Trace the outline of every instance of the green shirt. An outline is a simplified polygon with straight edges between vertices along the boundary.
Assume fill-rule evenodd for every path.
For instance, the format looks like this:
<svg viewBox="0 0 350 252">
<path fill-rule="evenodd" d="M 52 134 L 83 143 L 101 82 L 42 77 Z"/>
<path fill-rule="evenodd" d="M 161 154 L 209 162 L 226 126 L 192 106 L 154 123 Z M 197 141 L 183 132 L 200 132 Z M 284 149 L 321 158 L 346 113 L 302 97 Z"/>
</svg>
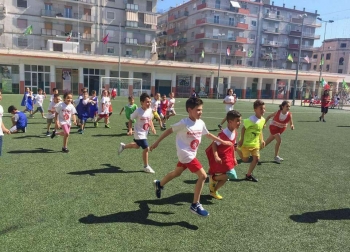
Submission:
<svg viewBox="0 0 350 252">
<path fill-rule="evenodd" d="M 244 147 L 250 147 L 259 148 L 260 146 L 260 136 L 262 132 L 264 124 L 265 124 L 265 118 L 261 117 L 259 120 L 255 115 L 247 119 L 244 119 L 243 122 L 245 129 L 244 137 L 244 141 L 242 145 Z"/>
<path fill-rule="evenodd" d="M 130 115 L 139 107 L 135 104 L 131 105 L 129 104 L 125 106 L 124 107 L 126 118 L 130 120 Z"/>
</svg>

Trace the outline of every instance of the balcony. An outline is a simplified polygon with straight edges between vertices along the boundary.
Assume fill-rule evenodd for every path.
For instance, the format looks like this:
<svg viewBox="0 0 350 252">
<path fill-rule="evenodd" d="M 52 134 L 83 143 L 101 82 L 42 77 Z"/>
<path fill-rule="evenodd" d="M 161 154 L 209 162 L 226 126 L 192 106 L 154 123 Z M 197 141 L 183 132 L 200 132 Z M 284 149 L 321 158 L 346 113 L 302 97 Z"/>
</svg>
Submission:
<svg viewBox="0 0 350 252">
<path fill-rule="evenodd" d="M 235 43 L 247 43 L 247 38 L 237 36 L 235 41 L 237 42 Z"/>
<path fill-rule="evenodd" d="M 67 39 L 70 33 L 58 30 L 52 29 L 48 29 L 42 28 L 41 31 L 41 36 L 54 37 L 63 39 Z M 91 34 L 83 33 L 84 34 L 80 34 L 80 40 L 84 40 L 93 41 L 94 39 Z M 78 40 L 79 34 L 78 32 L 72 32 L 72 39 Z"/>
<path fill-rule="evenodd" d="M 283 16 L 275 14 L 270 13 L 266 13 L 263 18 L 268 20 L 277 21 L 282 21 L 284 20 Z"/>
<path fill-rule="evenodd" d="M 316 49 L 312 46 L 308 45 L 302 45 L 301 48 L 302 50 L 309 51 L 313 51 Z"/>
<path fill-rule="evenodd" d="M 169 15 L 168 18 L 168 22 L 174 21 L 176 18 L 174 14 L 173 15 Z"/>
<path fill-rule="evenodd" d="M 302 33 L 300 32 L 302 31 L 290 31 L 289 36 L 291 36 L 300 37 Z"/>
<path fill-rule="evenodd" d="M 245 51 L 237 50 L 233 53 L 233 56 L 238 57 L 246 57 L 246 52 Z"/>
<path fill-rule="evenodd" d="M 245 15 L 249 15 L 250 13 L 249 9 L 239 8 L 238 10 L 238 14 Z"/>
<path fill-rule="evenodd" d="M 282 47 L 287 45 L 283 43 L 278 41 L 270 41 L 266 40 L 260 45 L 267 47 Z"/>
<path fill-rule="evenodd" d="M 59 2 L 72 3 L 84 5 L 91 6 L 93 6 L 97 4 L 97 0 L 56 0 Z"/>
<path fill-rule="evenodd" d="M 177 52 L 175 49 L 175 59 L 180 58 L 186 57 L 187 55 L 186 51 L 181 51 Z M 172 52 L 166 54 L 167 58 L 168 59 L 174 59 L 174 53 Z"/>
<path fill-rule="evenodd" d="M 207 3 L 201 3 L 203 4 L 198 4 L 197 6 L 197 10 L 201 10 L 202 9 L 207 8 Z"/>
<path fill-rule="evenodd" d="M 289 36 L 300 37 L 302 33 L 303 38 L 319 39 L 320 39 L 320 35 L 317 35 L 313 33 L 309 33 L 303 32 L 303 33 L 299 31 L 290 31 Z"/>
<path fill-rule="evenodd" d="M 288 48 L 294 50 L 298 50 L 299 48 L 299 44 L 289 44 Z"/>
<path fill-rule="evenodd" d="M 218 4 L 213 2 L 208 2 L 206 3 L 198 4 L 197 6 L 197 10 L 208 9 L 218 10 L 219 11 L 230 12 L 230 14 L 235 14 L 233 13 L 244 15 L 249 15 L 250 13 L 251 12 L 247 9 L 241 8 L 236 8 L 231 6 L 233 5 L 229 4 L 221 4 L 223 3 Z M 221 2 L 223 2 L 222 0 Z"/>
<path fill-rule="evenodd" d="M 323 25 L 320 23 L 316 23 L 316 21 L 312 22 L 307 20 L 304 20 L 304 24 L 305 26 L 309 26 L 317 28 L 321 27 Z M 292 18 L 291 17 L 290 22 L 295 24 L 299 24 L 301 25 L 303 21 L 301 20 L 303 19 L 297 18 Z"/>
<path fill-rule="evenodd" d="M 134 12 L 138 12 L 138 5 L 136 4 L 126 4 L 125 10 L 126 10 Z"/>
<path fill-rule="evenodd" d="M 178 44 L 181 45 L 188 43 L 187 42 L 187 38 L 181 38 L 179 39 L 178 40 Z"/>
<path fill-rule="evenodd" d="M 172 29 L 168 29 L 167 32 L 168 35 L 171 35 L 175 33 L 175 28 L 170 28 Z"/>
<path fill-rule="evenodd" d="M 204 33 L 200 33 L 195 35 L 195 39 L 201 39 L 206 37 L 206 34 Z"/>
<path fill-rule="evenodd" d="M 180 14 L 173 14 L 169 15 L 168 20 L 168 22 L 171 22 L 175 20 L 179 20 L 181 19 L 189 16 L 189 12 L 187 11 L 182 11 L 184 12 L 180 12 Z"/>
<path fill-rule="evenodd" d="M 42 9 L 41 12 L 41 17 L 45 18 L 56 19 L 66 20 L 93 24 L 96 21 L 94 16 L 83 14 L 74 13 L 70 12 L 71 13 L 66 13 L 64 9 L 58 10 L 46 10 Z"/>
<path fill-rule="evenodd" d="M 167 31 L 161 31 L 163 32 L 158 32 L 157 35 L 159 37 L 163 36 L 167 36 Z"/>
<path fill-rule="evenodd" d="M 232 22 L 225 20 L 219 20 L 212 18 L 202 18 L 196 20 L 196 25 L 198 26 L 204 24 L 212 24 L 218 26 L 227 26 L 232 28 L 232 27 L 237 29 L 246 30 L 248 29 L 248 24 L 237 22 Z"/>
<path fill-rule="evenodd" d="M 155 25 L 144 24 L 144 23 L 132 21 L 126 21 L 125 26 L 125 28 L 134 29 L 150 30 L 155 31 Z"/>
<path fill-rule="evenodd" d="M 201 52 L 205 49 L 202 47 L 198 48 L 195 48 L 195 53 L 203 53 Z"/>
<path fill-rule="evenodd" d="M 267 27 L 263 27 L 263 31 L 264 33 L 273 34 L 280 34 L 281 32 L 279 28 L 273 28 Z"/>
<path fill-rule="evenodd" d="M 0 4 L 0 16 L 2 16 L 6 14 L 6 6 L 4 4 Z"/>
<path fill-rule="evenodd" d="M 276 60 L 278 59 L 277 56 L 278 55 L 266 53 L 262 53 L 260 56 L 260 59 L 263 60 Z"/>
</svg>

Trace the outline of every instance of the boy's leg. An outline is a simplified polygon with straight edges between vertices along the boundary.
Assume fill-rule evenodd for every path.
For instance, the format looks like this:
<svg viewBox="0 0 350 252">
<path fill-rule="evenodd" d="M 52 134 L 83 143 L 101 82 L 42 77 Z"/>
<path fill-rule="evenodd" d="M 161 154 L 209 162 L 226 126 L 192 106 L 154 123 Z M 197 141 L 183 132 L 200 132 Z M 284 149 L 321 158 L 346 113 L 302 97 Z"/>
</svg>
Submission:
<svg viewBox="0 0 350 252">
<path fill-rule="evenodd" d="M 258 179 L 255 178 L 252 174 L 252 173 L 256 166 L 259 160 L 259 156 L 257 155 L 255 154 L 257 153 L 252 153 L 253 160 L 252 161 L 250 164 L 248 171 L 246 175 L 246 180 L 252 181 L 254 182 L 258 182 Z"/>
<path fill-rule="evenodd" d="M 281 136 L 280 134 L 276 134 L 275 137 L 276 141 L 275 148 L 275 157 L 279 156 L 279 149 L 282 141 Z"/>
<path fill-rule="evenodd" d="M 228 178 L 227 174 L 222 174 L 220 175 L 214 175 L 213 178 L 216 182 L 217 180 L 217 183 L 215 187 L 215 191 L 216 191 L 220 188 L 227 182 Z"/>
<path fill-rule="evenodd" d="M 200 197 L 203 187 L 205 181 L 207 177 L 207 175 L 203 168 L 194 173 L 198 176 L 198 179 L 195 186 L 193 202 L 194 203 L 200 202 Z"/>
<path fill-rule="evenodd" d="M 181 175 L 182 173 L 186 168 L 180 167 L 177 166 L 174 170 L 168 173 L 160 182 L 160 186 L 162 187 L 173 179 Z"/>
<path fill-rule="evenodd" d="M 271 134 L 270 134 L 268 138 L 265 142 L 265 147 L 275 139 L 275 136 Z"/>
<path fill-rule="evenodd" d="M 142 154 L 144 165 L 144 167 L 148 166 L 148 157 L 149 147 L 148 147 L 144 149 L 143 150 L 143 154 Z"/>
</svg>

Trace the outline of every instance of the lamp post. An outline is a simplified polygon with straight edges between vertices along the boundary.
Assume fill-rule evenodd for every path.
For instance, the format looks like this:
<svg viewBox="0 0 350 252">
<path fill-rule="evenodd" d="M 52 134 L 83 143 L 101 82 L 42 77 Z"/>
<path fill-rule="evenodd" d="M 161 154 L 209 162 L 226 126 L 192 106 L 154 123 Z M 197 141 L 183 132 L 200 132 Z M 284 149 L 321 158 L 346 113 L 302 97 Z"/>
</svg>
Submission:
<svg viewBox="0 0 350 252">
<path fill-rule="evenodd" d="M 293 100 L 292 105 L 295 106 L 296 92 L 297 88 L 298 76 L 300 63 L 301 55 L 302 40 L 303 30 L 304 22 L 304 18 L 307 17 L 307 14 L 303 13 L 305 14 L 298 15 L 300 16 L 298 17 L 302 19 L 301 32 L 299 43 L 298 64 L 297 62 L 296 75 L 294 85 L 293 96 Z"/>
<path fill-rule="evenodd" d="M 325 40 L 327 25 L 327 23 L 332 23 L 335 21 L 331 20 L 324 20 L 321 18 L 317 17 L 318 20 L 324 23 L 325 23 L 324 38 L 322 49 L 320 65 L 319 84 L 321 81 L 322 74 L 324 62 L 324 52 Z M 322 63 L 323 61 L 323 65 Z"/>
<path fill-rule="evenodd" d="M 217 89 L 216 87 L 217 95 L 217 100 L 219 97 L 219 83 L 220 75 L 221 61 L 222 45 L 222 37 L 226 35 L 223 33 L 219 34 L 218 35 L 220 39 L 220 48 L 219 59 L 218 74 Z"/>
</svg>

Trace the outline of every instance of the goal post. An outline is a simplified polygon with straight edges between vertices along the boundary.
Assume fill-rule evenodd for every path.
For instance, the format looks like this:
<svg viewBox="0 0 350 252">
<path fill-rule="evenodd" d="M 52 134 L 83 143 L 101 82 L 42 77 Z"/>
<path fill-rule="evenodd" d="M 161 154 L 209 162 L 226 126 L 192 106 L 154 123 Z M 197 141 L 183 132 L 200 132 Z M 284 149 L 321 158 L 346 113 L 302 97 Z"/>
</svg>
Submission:
<svg viewBox="0 0 350 252">
<path fill-rule="evenodd" d="M 120 96 L 124 96 L 126 97 L 131 95 L 136 96 L 140 96 L 143 91 L 147 91 L 143 89 L 143 80 L 139 78 L 130 78 L 110 77 L 101 77 L 100 83 L 99 86 L 99 96 L 100 94 L 101 96 L 102 90 L 107 90 L 111 91 L 113 88 L 117 89 L 117 95 Z M 132 93 L 129 92 L 131 91 L 128 86 L 132 86 Z"/>
</svg>

